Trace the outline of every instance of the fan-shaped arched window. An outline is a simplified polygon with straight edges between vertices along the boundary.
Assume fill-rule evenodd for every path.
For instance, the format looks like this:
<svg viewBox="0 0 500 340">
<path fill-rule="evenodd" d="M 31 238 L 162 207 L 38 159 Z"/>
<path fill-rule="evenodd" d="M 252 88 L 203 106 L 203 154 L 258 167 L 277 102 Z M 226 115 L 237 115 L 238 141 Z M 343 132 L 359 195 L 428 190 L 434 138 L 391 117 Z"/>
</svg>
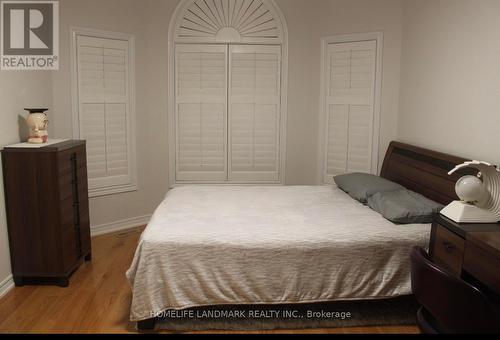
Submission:
<svg viewBox="0 0 500 340">
<path fill-rule="evenodd" d="M 180 3 L 171 21 L 169 33 L 169 110 L 170 174 L 172 184 L 191 182 L 240 183 L 284 183 L 286 108 L 287 38 L 286 24 L 280 11 L 272 0 L 185 0 Z"/>
</svg>

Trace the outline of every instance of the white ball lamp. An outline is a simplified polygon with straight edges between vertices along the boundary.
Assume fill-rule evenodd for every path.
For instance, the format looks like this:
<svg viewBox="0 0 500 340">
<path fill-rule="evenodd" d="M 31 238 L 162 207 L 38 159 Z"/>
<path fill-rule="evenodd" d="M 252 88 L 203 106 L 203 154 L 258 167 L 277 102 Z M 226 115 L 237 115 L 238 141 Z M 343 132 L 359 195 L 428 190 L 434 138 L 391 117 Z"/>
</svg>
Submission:
<svg viewBox="0 0 500 340">
<path fill-rule="evenodd" d="M 447 174 L 450 175 L 460 169 L 467 167 L 478 169 L 480 171 L 478 176 L 465 176 L 460 178 L 457 182 L 455 188 L 457 195 L 461 201 L 455 201 L 451 203 L 442 210 L 441 214 L 459 223 L 497 223 L 500 219 L 500 170 L 495 166 L 485 162 L 477 161 L 470 161 L 457 166 Z"/>
</svg>

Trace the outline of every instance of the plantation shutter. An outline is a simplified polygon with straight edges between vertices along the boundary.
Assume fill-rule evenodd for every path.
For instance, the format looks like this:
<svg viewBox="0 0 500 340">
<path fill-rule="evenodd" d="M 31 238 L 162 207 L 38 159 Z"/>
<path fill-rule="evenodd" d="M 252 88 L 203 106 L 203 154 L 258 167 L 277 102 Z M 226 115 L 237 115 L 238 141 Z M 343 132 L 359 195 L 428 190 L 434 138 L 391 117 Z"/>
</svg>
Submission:
<svg viewBox="0 0 500 340">
<path fill-rule="evenodd" d="M 80 138 L 85 139 L 87 146 L 87 164 L 89 188 L 90 192 L 105 188 L 128 185 L 132 183 L 131 147 L 130 134 L 131 129 L 130 112 L 129 66 L 130 50 L 129 42 L 124 40 L 90 37 L 91 36 L 77 36 L 77 52 L 78 112 Z"/>
<path fill-rule="evenodd" d="M 233 181 L 255 181 L 259 182 L 279 180 L 279 142 L 280 116 L 281 46 L 261 46 L 255 45 L 249 46 L 233 45 L 229 47 L 230 54 L 229 117 L 229 179 Z"/>
<path fill-rule="evenodd" d="M 327 57 L 326 104 L 327 122 L 326 169 L 325 180 L 330 183 L 333 176 L 347 172 L 372 172 L 372 158 L 375 90 L 376 54 L 376 40 L 369 41 L 329 44 Z"/>
<path fill-rule="evenodd" d="M 227 127 L 227 45 L 176 45 L 176 136 L 177 142 L 176 149 L 176 179 L 180 181 L 227 181 L 226 131 Z"/>
</svg>

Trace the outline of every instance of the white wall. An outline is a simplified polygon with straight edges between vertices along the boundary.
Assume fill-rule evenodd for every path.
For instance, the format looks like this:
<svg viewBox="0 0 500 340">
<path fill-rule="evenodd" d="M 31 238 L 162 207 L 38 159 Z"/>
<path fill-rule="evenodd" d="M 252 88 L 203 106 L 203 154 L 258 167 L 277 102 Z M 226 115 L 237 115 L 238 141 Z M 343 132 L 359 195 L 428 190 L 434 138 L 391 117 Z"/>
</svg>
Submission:
<svg viewBox="0 0 500 340">
<path fill-rule="evenodd" d="M 91 225 L 98 225 L 126 218 L 150 214 L 166 192 L 168 187 L 167 108 L 167 84 L 168 28 L 170 20 L 179 0 L 92 0 L 88 1 L 61 0 L 61 70 L 54 73 L 54 108 L 57 113 L 56 134 L 62 137 L 71 137 L 71 114 L 69 48 L 69 26 L 79 26 L 131 33 L 136 34 L 137 44 L 136 72 L 137 76 L 137 139 L 139 171 L 139 191 L 91 199 Z M 289 75 L 286 184 L 319 184 L 318 154 L 320 61 L 320 37 L 328 35 L 356 32 L 383 31 L 385 35 L 382 111 L 381 154 L 385 152 L 388 141 L 396 137 L 396 127 L 398 99 L 401 22 L 401 0 L 378 0 L 376 6 L 372 0 L 277 0 L 278 5 L 282 10 L 287 20 L 289 32 Z"/>
<path fill-rule="evenodd" d="M 155 46 L 159 36 L 148 37 L 150 20 L 147 16 L 150 12 L 149 1 L 139 0 L 60 0 L 60 69 L 53 72 L 53 101 L 55 116 L 54 132 L 59 138 L 72 138 L 72 123 L 70 55 L 70 27 L 82 27 L 135 34 L 136 43 L 136 127 L 138 178 L 138 191 L 98 197 L 90 199 L 90 215 L 91 227 L 151 214 L 156 206 L 162 199 L 168 188 L 167 144 L 166 131 L 166 111 L 163 111 L 165 92 L 156 91 L 159 83 L 166 82 L 166 74 L 161 72 L 167 60 L 155 60 L 155 55 L 150 53 L 151 46 Z M 168 23 L 169 16 L 162 18 Z M 166 1 L 163 3 L 171 3 L 174 1 Z"/>
<path fill-rule="evenodd" d="M 136 35 L 136 106 L 137 130 L 138 191 L 94 198 L 90 199 L 91 225 L 95 226 L 151 214 L 168 189 L 167 85 L 168 28 L 171 16 L 179 0 L 60 0 L 60 70 L 49 73 L 21 72 L 1 73 L 0 109 L 4 119 L 1 141 L 3 145 L 18 141 L 16 130 L 17 118 L 16 113 L 33 98 L 33 105 L 52 105 L 53 109 L 49 114 L 51 136 L 61 138 L 72 138 L 72 113 L 70 80 L 70 27 L 74 26 L 130 33 Z M 381 155 L 385 152 L 388 141 L 396 137 L 399 78 L 399 64 L 401 39 L 401 1 L 395 0 L 276 0 L 285 15 L 289 32 L 289 75 L 286 184 L 319 184 L 318 151 L 320 67 L 320 37 L 337 34 L 377 31 L 384 31 Z M 4 209 L 0 209 L 1 218 L 0 239 L 0 251 L 7 253 L 7 243 L 5 235 Z M 0 264 L 0 281 L 9 274 L 9 257 L 1 253 Z"/>
<path fill-rule="evenodd" d="M 305 184 L 317 184 L 321 182 L 321 170 L 319 162 L 319 154 L 324 151 L 319 147 L 318 136 L 323 123 L 319 121 L 319 103 L 321 46 L 320 42 L 322 37 L 347 33 L 384 32 L 383 69 L 382 73 L 383 85 L 381 104 L 380 163 L 390 141 L 397 137 L 397 120 L 399 100 L 400 61 L 401 49 L 401 24 L 402 6 L 400 0 L 276 0 L 287 21 L 289 33 L 289 72 L 286 185 Z"/>
<path fill-rule="evenodd" d="M 0 126 L 0 147 L 2 148 L 7 145 L 16 143 L 25 138 L 24 131 L 28 131 L 24 119 L 27 115 L 23 108 L 34 107 L 44 107 L 51 108 L 51 75 L 50 71 L 0 71 L 0 115 L 2 123 Z M 11 274 L 8 238 L 5 208 L 3 181 L 0 166 L 0 280 L 0 294 L 2 291 L 2 283 L 11 284 L 8 280 Z M 53 119 L 52 110 L 48 111 L 49 120 Z"/>
<path fill-rule="evenodd" d="M 316 113 L 319 108 L 320 60 L 321 56 L 319 46 L 321 37 L 343 34 L 371 32 L 382 32 L 384 37 L 382 69 L 382 81 L 380 125 L 379 168 L 382 164 L 384 156 L 390 141 L 396 139 L 398 115 L 402 24 L 402 2 L 398 0 L 326 0 L 324 1 L 299 1 L 305 4 L 304 12 L 312 3 L 316 4 L 314 14 L 308 26 L 315 25 L 315 33 L 307 48 L 297 47 L 310 61 L 310 69 L 303 72 L 313 72 L 310 76 L 309 90 L 314 97 L 313 101 L 302 103 L 304 110 L 312 110 Z M 313 136 L 320 134 L 322 139 L 324 121 L 318 121 L 318 115 L 313 115 L 314 125 L 309 133 L 300 138 L 309 141 L 308 162 L 316 161 L 317 169 L 317 175 L 316 184 L 320 181 L 323 175 L 321 168 L 322 164 L 318 164 L 321 154 L 325 152 L 322 143 L 318 146 L 310 142 L 317 142 Z M 292 132 L 295 135 L 301 136 L 302 125 L 309 126 L 304 120 L 305 114 L 298 114 L 303 123 L 296 125 L 297 130 Z M 293 100 L 299 101 L 301 99 L 292 95 Z"/>
<path fill-rule="evenodd" d="M 318 2 L 316 10 L 316 15 L 312 20 L 318 24 L 317 35 L 313 40 L 311 49 L 303 52 L 312 55 L 314 64 L 313 69 L 319 74 L 320 61 L 319 41 L 320 37 L 342 34 L 370 32 L 383 32 L 382 80 L 379 149 L 379 170 L 390 141 L 395 140 L 397 136 L 397 127 L 399 103 L 399 94 L 402 22 L 402 0 L 330 0 Z M 319 98 L 319 77 L 314 77 L 311 85 L 315 96 Z M 308 105 L 309 108 L 319 106 L 319 99 Z M 316 150 L 324 152 L 321 147 L 308 150 L 312 153 Z M 310 5 L 318 1 L 302 1 Z M 318 169 L 318 177 L 322 176 L 321 169 Z M 294 133 L 300 134 L 300 130 Z"/>
<path fill-rule="evenodd" d="M 403 47 L 401 81 L 401 100 L 398 136 L 402 141 L 465 157 L 500 163 L 500 151 L 498 138 L 500 123 L 500 19 L 500 0 L 413 0 L 404 2 L 404 12 Z"/>
</svg>

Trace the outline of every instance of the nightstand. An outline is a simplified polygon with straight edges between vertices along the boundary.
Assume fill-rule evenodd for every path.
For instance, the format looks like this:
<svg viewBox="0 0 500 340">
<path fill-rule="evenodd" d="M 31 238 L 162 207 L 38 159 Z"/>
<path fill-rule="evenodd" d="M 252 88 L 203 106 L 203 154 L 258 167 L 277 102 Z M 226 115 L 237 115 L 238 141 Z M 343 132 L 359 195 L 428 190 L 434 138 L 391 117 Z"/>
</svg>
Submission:
<svg viewBox="0 0 500 340">
<path fill-rule="evenodd" d="M 438 265 L 459 277 L 491 292 L 498 297 L 500 294 L 500 224 L 467 224 L 457 223 L 449 219 L 442 215 L 437 215 L 432 225 L 429 252 L 432 260 Z"/>
</svg>

